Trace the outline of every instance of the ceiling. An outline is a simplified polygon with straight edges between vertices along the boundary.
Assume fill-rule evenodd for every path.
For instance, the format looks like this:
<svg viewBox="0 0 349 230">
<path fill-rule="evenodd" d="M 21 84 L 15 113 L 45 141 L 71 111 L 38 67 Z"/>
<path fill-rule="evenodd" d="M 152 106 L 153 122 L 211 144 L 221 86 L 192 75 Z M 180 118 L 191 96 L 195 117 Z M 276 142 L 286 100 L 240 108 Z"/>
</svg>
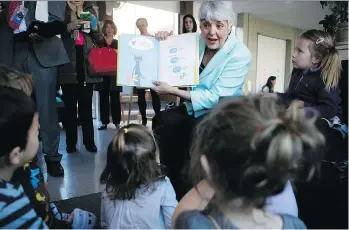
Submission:
<svg viewBox="0 0 349 230">
<path fill-rule="evenodd" d="M 250 13 L 255 16 L 263 19 L 275 22 L 281 24 L 301 29 L 321 29 L 321 25 L 317 23 L 324 18 L 326 13 L 328 13 L 327 9 L 323 10 L 319 1 L 258 1 L 246 0 L 244 1 L 233 1 L 234 9 L 235 13 L 244 13 L 242 12 Z M 201 1 L 195 1 L 195 5 L 199 6 Z"/>
</svg>

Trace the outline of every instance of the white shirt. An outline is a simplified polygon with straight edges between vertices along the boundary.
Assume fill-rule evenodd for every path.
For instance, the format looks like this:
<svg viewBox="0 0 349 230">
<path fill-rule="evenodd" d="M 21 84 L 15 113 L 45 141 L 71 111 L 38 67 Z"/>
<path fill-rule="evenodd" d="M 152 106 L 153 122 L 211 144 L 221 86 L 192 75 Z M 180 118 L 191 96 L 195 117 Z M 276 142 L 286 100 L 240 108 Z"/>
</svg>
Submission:
<svg viewBox="0 0 349 230">
<path fill-rule="evenodd" d="M 291 183 L 288 181 L 284 189 L 281 193 L 274 196 L 268 197 L 266 201 L 266 206 L 265 204 L 264 210 L 276 214 L 286 214 L 291 215 L 295 217 L 298 217 L 298 207 Z"/>
<path fill-rule="evenodd" d="M 48 1 L 43 1 L 39 0 L 41 1 L 36 1 L 35 18 L 35 19 L 39 21 L 48 22 L 49 17 L 48 8 Z M 27 30 L 27 26 L 24 18 L 21 22 L 20 27 L 14 31 L 15 34 L 26 31 Z M 24 7 L 24 0 L 22 0 L 21 5 L 21 7 Z M 60 37 L 58 34 L 57 37 Z"/>
<path fill-rule="evenodd" d="M 178 203 L 176 199 L 176 194 L 168 177 L 164 178 L 166 179 L 155 182 L 155 190 L 142 192 L 142 188 L 138 189 L 136 193 L 137 194 L 136 199 L 130 200 L 110 200 L 105 191 L 102 192 L 101 213 L 101 222 L 102 226 L 111 229 L 171 229 L 172 219 L 173 214 Z"/>
<path fill-rule="evenodd" d="M 48 2 L 46 1 L 38 1 L 36 2 L 35 19 L 37 20 L 45 22 L 48 22 L 49 13 L 48 12 Z M 14 31 L 15 35 L 17 33 L 23 32 L 27 30 L 27 26 L 25 20 L 26 19 L 23 19 L 20 24 L 19 28 Z M 21 3 L 21 8 L 24 7 L 24 0 L 22 0 Z"/>
</svg>

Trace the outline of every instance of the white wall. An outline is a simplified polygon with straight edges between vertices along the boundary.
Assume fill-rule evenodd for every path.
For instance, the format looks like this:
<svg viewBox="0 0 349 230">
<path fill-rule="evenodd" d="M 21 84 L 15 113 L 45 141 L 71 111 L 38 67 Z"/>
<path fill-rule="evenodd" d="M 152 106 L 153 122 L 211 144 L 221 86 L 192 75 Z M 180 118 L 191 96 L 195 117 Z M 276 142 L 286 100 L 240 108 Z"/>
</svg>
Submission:
<svg viewBox="0 0 349 230">
<path fill-rule="evenodd" d="M 280 93 L 284 92 L 285 70 L 286 64 L 285 66 L 286 58 L 286 40 L 278 39 L 266 36 L 258 35 L 257 56 L 257 65 L 256 92 L 260 91 L 261 87 L 265 85 L 267 81 L 270 76 L 276 76 L 276 84 L 274 88 L 274 92 L 280 92 Z"/>
<path fill-rule="evenodd" d="M 160 9 L 160 7 L 155 8 L 150 3 L 147 7 L 143 2 L 131 1 L 127 2 L 119 8 L 114 10 L 113 19 L 116 24 L 118 28 L 118 34 L 126 33 L 131 34 L 140 34 L 135 24 L 137 19 L 141 17 L 147 19 L 148 23 L 148 32 L 151 34 L 164 30 L 169 31 L 173 31 L 176 35 L 178 32 L 178 13 L 171 11 Z M 141 2 L 143 4 L 137 4 Z"/>
<path fill-rule="evenodd" d="M 179 1 L 128 1 L 128 3 L 136 4 L 138 5 L 147 6 L 152 8 L 159 9 L 172 12 L 177 13 L 179 14 L 180 10 L 180 5 Z"/>
<path fill-rule="evenodd" d="M 201 3 L 201 1 L 194 1 L 193 6 L 193 16 L 196 18 L 198 18 L 199 14 L 199 10 Z"/>
</svg>

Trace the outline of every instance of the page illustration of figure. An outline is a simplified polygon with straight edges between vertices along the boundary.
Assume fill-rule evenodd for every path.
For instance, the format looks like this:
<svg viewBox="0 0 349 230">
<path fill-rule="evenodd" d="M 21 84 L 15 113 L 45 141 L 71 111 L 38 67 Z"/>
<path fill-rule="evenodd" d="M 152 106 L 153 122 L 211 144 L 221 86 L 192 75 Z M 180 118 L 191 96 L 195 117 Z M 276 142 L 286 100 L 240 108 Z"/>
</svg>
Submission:
<svg viewBox="0 0 349 230">
<path fill-rule="evenodd" d="M 140 85 L 140 80 L 143 76 L 141 72 L 140 65 L 141 60 L 142 62 L 142 56 L 138 56 L 134 55 L 135 67 L 134 66 L 132 74 L 134 83 L 135 86 L 140 86 L 141 84 Z"/>
</svg>

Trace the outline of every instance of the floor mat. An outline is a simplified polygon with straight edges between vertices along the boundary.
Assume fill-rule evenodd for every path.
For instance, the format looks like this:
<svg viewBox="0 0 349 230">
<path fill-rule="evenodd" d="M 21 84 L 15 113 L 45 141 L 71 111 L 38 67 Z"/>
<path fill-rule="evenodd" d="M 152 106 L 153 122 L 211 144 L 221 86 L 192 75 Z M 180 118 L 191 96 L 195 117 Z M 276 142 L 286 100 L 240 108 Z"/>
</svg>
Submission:
<svg viewBox="0 0 349 230">
<path fill-rule="evenodd" d="M 95 194 L 91 194 L 83 196 L 54 202 L 60 212 L 62 212 L 71 213 L 75 208 L 79 208 L 83 210 L 91 212 L 96 215 L 97 219 L 95 229 L 99 229 L 101 228 L 100 223 L 100 219 L 101 199 L 101 193 L 93 193 Z"/>
</svg>

